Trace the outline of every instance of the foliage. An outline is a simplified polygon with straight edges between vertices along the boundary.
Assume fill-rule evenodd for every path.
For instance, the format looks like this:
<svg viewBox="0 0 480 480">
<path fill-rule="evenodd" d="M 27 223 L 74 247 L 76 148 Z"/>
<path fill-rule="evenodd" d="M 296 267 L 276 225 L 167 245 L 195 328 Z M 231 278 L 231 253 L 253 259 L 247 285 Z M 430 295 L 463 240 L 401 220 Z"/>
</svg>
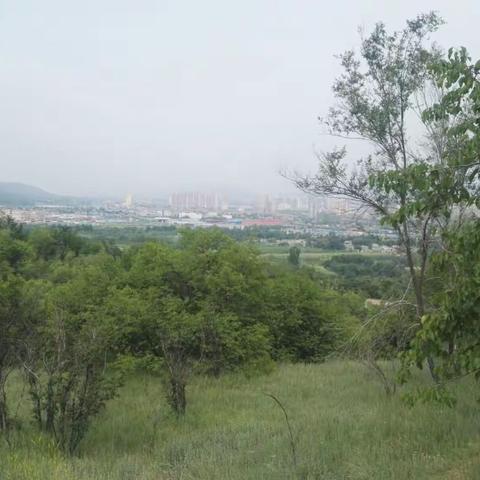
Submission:
<svg viewBox="0 0 480 480">
<path fill-rule="evenodd" d="M 93 417 L 102 409 L 106 401 L 113 397 L 121 381 L 121 375 L 114 369 L 117 329 L 114 316 L 109 315 L 107 300 L 112 268 L 108 263 L 112 260 L 102 258 L 95 262 L 72 265 L 72 277 L 67 281 L 51 286 L 45 297 L 44 316 L 38 320 L 36 337 L 30 338 L 27 371 L 35 418 L 40 427 L 53 435 L 58 446 L 67 453 L 73 453 L 86 432 Z"/>
<path fill-rule="evenodd" d="M 300 257 L 301 251 L 299 247 L 297 246 L 291 246 L 289 250 L 288 260 L 291 265 L 297 269 L 300 265 Z"/>
<path fill-rule="evenodd" d="M 268 287 L 271 292 L 268 306 L 270 313 L 270 327 L 273 337 L 273 350 L 276 358 L 307 362 L 323 360 L 342 346 L 359 326 L 359 318 L 362 314 L 361 300 L 353 294 L 342 294 L 330 289 L 319 289 L 307 269 L 297 273 L 279 274 L 270 278 Z"/>
<path fill-rule="evenodd" d="M 269 359 L 268 331 L 261 318 L 262 265 L 249 247 L 242 247 L 218 231 L 206 232 L 194 232 L 185 231 L 182 238 L 181 250 L 176 250 L 165 245 L 147 244 L 134 255 L 127 279 L 128 286 L 137 291 L 145 305 L 145 315 L 141 318 L 139 328 L 149 337 L 143 341 L 144 351 L 161 358 L 165 366 L 167 395 L 176 413 L 184 413 L 186 404 L 185 391 L 186 383 L 195 365 L 218 376 L 223 371 Z"/>
<path fill-rule="evenodd" d="M 406 365 L 413 363 L 421 367 L 426 356 L 435 355 L 441 362 L 438 368 L 441 378 L 446 380 L 450 378 L 467 374 L 473 374 L 480 379 L 480 339 L 478 327 L 480 315 L 480 298 L 478 293 L 480 284 L 480 257 L 479 253 L 480 237 L 480 225 L 476 222 L 466 224 L 460 229 L 449 235 L 445 240 L 447 248 L 435 255 L 432 273 L 442 279 L 442 288 L 435 292 L 436 309 L 422 318 L 421 327 L 412 343 L 410 352 L 405 357 Z"/>
<path fill-rule="evenodd" d="M 421 366 L 427 356 L 434 355 L 439 359 L 438 374 L 443 381 L 448 381 L 454 377 L 471 374 L 480 379 L 480 337 L 478 331 L 479 308 L 478 295 L 479 276 L 478 267 L 478 250 L 480 243 L 480 226 L 474 211 L 467 209 L 472 205 L 480 205 L 478 190 L 480 139 L 480 61 L 473 65 L 465 49 L 456 50 L 450 49 L 447 59 L 441 59 L 431 64 L 431 70 L 439 87 L 446 91 L 441 100 L 423 113 L 424 119 L 429 122 L 443 122 L 446 126 L 446 164 L 441 168 L 429 168 L 422 172 L 423 191 L 428 192 L 427 196 L 413 206 L 416 211 L 421 210 L 437 217 L 439 209 L 454 208 L 455 217 L 444 231 L 442 237 L 442 246 L 434 253 L 431 269 L 432 276 L 441 280 L 436 282 L 433 297 L 434 308 L 422 317 L 420 326 L 409 353 L 404 356 L 405 375 L 411 363 Z M 418 184 L 419 179 L 412 179 L 412 186 Z"/>
<path fill-rule="evenodd" d="M 14 367 L 18 366 L 17 354 L 19 345 L 25 335 L 24 327 L 20 319 L 20 293 L 22 286 L 22 280 L 11 273 L 4 269 L 0 274 L 0 430 L 6 430 L 9 425 L 7 401 L 5 388 L 7 379 Z"/>
<path fill-rule="evenodd" d="M 406 266 L 405 259 L 399 256 L 364 255 L 358 254 L 345 254 L 343 255 L 333 256 L 323 264 L 329 270 L 337 274 L 336 284 L 348 290 L 356 292 L 363 295 L 368 298 L 391 300 L 400 297 L 405 290 L 408 284 L 405 271 Z"/>
<path fill-rule="evenodd" d="M 126 372 L 134 367 L 160 377 L 168 403 L 177 414 L 184 414 L 187 406 L 187 387 L 195 373 L 217 376 L 241 369 L 249 375 L 272 371 L 273 360 L 322 361 L 351 335 L 362 313 L 361 300 L 353 295 L 322 287 L 312 270 L 301 268 L 277 268 L 265 262 L 258 251 L 247 243 L 239 243 L 218 229 L 193 231 L 184 229 L 175 245 L 151 243 L 120 250 L 114 244 L 80 237 L 73 229 L 31 228 L 25 231 L 8 221 L 0 232 L 0 260 L 3 266 L 0 287 L 0 321 L 4 333 L 1 338 L 0 391 L 5 392 L 5 380 L 13 368 L 22 368 L 37 428 L 51 436 L 56 446 L 66 453 L 74 453 L 98 414 L 117 393 Z M 1 406 L 7 417 L 6 397 L 3 393 Z"/>
<path fill-rule="evenodd" d="M 343 72 L 334 83 L 333 90 L 338 103 L 323 122 L 330 134 L 342 138 L 368 141 L 375 150 L 367 157 L 358 161 L 355 169 L 348 168 L 347 149 L 343 147 L 319 155 L 319 172 L 313 176 L 297 176 L 294 180 L 299 188 L 310 193 L 351 198 L 360 206 L 373 212 L 381 221 L 390 225 L 395 229 L 406 260 L 412 289 L 408 301 L 415 306 L 417 322 L 429 307 L 425 283 L 428 264 L 438 231 L 438 219 L 447 221 L 451 210 L 436 201 L 433 213 L 419 208 L 423 200 L 432 198 L 430 184 L 425 181 L 425 172 L 433 165 L 444 165 L 446 155 L 444 122 L 424 120 L 422 141 L 410 134 L 409 128 L 419 130 L 418 126 L 408 121 L 414 113 L 419 114 L 427 107 L 430 96 L 441 97 L 442 92 L 434 87 L 429 65 L 442 57 L 437 48 L 426 45 L 430 34 L 436 31 L 443 21 L 436 13 L 432 12 L 409 20 L 404 30 L 388 33 L 383 23 L 378 23 L 370 34 L 362 38 L 360 55 L 351 50 L 339 56 Z M 432 375 L 435 379 L 433 358 L 428 358 Z"/>
<path fill-rule="evenodd" d="M 466 50 L 463 48 L 459 50 L 449 49 L 448 59 L 439 59 L 431 64 L 430 68 L 439 87 L 446 89 L 446 94 L 434 105 L 423 113 L 424 119 L 429 122 L 441 121 L 446 123 L 449 143 L 448 156 L 449 167 L 456 167 L 451 170 L 451 174 L 465 174 L 469 182 L 479 175 L 478 153 L 480 149 L 480 125 L 478 120 L 480 113 L 480 60 L 473 64 Z M 462 193 L 467 194 L 466 189 Z"/>
</svg>

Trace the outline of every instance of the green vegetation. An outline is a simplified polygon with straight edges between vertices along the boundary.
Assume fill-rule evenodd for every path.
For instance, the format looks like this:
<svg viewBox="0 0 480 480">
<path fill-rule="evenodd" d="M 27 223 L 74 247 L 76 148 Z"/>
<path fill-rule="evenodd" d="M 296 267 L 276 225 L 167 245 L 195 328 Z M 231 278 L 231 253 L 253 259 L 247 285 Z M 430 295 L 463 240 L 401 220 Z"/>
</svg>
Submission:
<svg viewBox="0 0 480 480">
<path fill-rule="evenodd" d="M 373 244 L 388 246 L 396 245 L 398 241 L 370 234 L 359 236 L 350 236 L 331 233 L 320 236 L 316 234 L 295 232 L 297 233 L 286 232 L 283 227 L 253 227 L 229 229 L 221 228 L 223 233 L 236 241 L 254 244 L 263 253 L 285 253 L 290 249 L 289 241 L 301 240 L 305 245 L 301 251 L 314 252 L 345 252 L 344 241 L 351 241 L 355 250 L 360 251 L 362 246 L 372 247 Z M 140 245 L 148 241 L 157 241 L 174 245 L 178 242 L 182 228 L 174 225 L 144 226 L 146 227 L 131 226 L 79 225 L 71 228 L 73 231 L 83 238 L 104 243 L 113 243 L 122 248 L 135 245 Z M 338 223 L 340 217 L 332 215 Z"/>
<path fill-rule="evenodd" d="M 480 376 L 480 338 L 478 326 L 480 307 L 480 223 L 478 219 L 480 162 L 480 62 L 473 64 L 465 51 L 450 51 L 446 59 L 436 48 L 426 46 L 428 38 L 443 22 L 434 12 L 410 20 L 404 30 L 389 35 L 382 23 L 363 39 L 358 57 L 352 50 L 340 56 L 344 72 L 333 86 L 340 108 L 331 110 L 326 125 L 337 135 L 360 137 L 376 145 L 376 151 L 353 172 L 345 165 L 345 148 L 321 155 L 318 175 L 296 179 L 297 185 L 308 193 L 352 197 L 397 232 L 402 255 L 354 254 L 342 251 L 342 240 L 333 234 L 316 243 L 309 237 L 306 248 L 277 243 L 278 229 L 227 234 L 219 230 L 124 230 L 119 245 L 108 230 L 99 235 L 87 228 L 76 231 L 64 227 L 25 229 L 6 216 L 0 218 L 0 474 L 7 479 L 80 478 L 128 478 L 461 479 L 479 478 L 478 383 Z M 427 90 L 438 95 L 432 105 L 421 105 L 421 117 L 427 133 L 421 143 L 407 133 L 406 118 L 414 112 L 414 99 Z"/>
<path fill-rule="evenodd" d="M 353 291 L 365 298 L 390 299 L 401 295 L 408 282 L 405 261 L 403 257 L 396 255 L 388 255 L 371 252 L 354 253 L 343 251 L 325 251 L 306 247 L 300 249 L 299 263 L 304 267 L 313 269 L 324 284 L 329 284 L 338 290 Z M 290 263 L 290 253 L 286 248 L 278 247 L 263 247 L 261 250 L 265 259 L 274 264 L 283 265 Z"/>
<path fill-rule="evenodd" d="M 395 298 L 401 296 L 407 285 L 407 267 L 403 257 L 390 255 L 390 256 L 370 254 L 346 254 L 333 256 L 324 262 L 324 267 L 338 276 L 337 286 L 353 291 L 370 298 L 384 299 Z"/>
<path fill-rule="evenodd" d="M 355 170 L 348 168 L 346 147 L 319 154 L 318 174 L 293 178 L 299 188 L 309 193 L 347 197 L 374 213 L 380 221 L 396 231 L 408 271 L 408 281 L 402 283 L 404 293 L 396 292 L 396 298 L 384 305 L 383 313 L 389 318 L 395 306 L 395 315 L 403 321 L 405 334 L 400 342 L 407 350 L 401 354 L 404 361 L 403 381 L 407 378 L 412 365 L 422 367 L 426 359 L 435 387 L 434 397 L 438 396 L 443 382 L 449 382 L 457 376 L 474 374 L 480 379 L 480 340 L 476 332 L 478 319 L 477 272 L 459 258 L 466 248 L 469 259 L 475 261 L 478 217 L 470 207 L 480 205 L 478 186 L 479 174 L 480 131 L 478 119 L 480 110 L 480 62 L 472 63 L 465 49 L 450 50 L 446 58 L 439 48 L 430 43 L 429 38 L 444 22 L 434 11 L 409 20 L 403 30 L 389 33 L 383 23 L 378 23 L 369 35 L 362 37 L 359 51 L 349 50 L 340 55 L 342 74 L 334 81 L 333 89 L 337 102 L 323 122 L 331 134 L 341 137 L 365 140 L 376 147 L 366 159 L 360 159 Z M 409 117 L 415 115 L 422 121 L 411 136 Z M 370 352 L 367 356 L 370 360 L 378 357 Z M 426 397 L 431 398 L 433 393 L 427 390 Z M 377 363 L 376 370 L 382 375 Z"/>
<path fill-rule="evenodd" d="M 47 437 L 36 432 L 29 422 L 28 412 L 23 406 L 15 420 L 22 426 L 11 438 L 12 449 L 0 443 L 0 477 L 9 480 L 95 480 L 149 479 L 242 480 L 303 478 L 310 480 L 321 478 L 367 480 L 427 480 L 476 479 L 480 473 L 478 424 L 480 415 L 476 401 L 477 388 L 469 381 L 456 386 L 457 395 L 461 400 L 455 409 L 431 404 L 408 407 L 398 398 L 385 398 L 375 377 L 360 365 L 346 362 L 329 362 L 322 365 L 282 365 L 270 375 L 251 378 L 238 374 L 230 374 L 221 378 L 197 377 L 188 388 L 191 404 L 184 418 L 179 420 L 171 415 L 156 377 L 141 375 L 129 378 L 119 397 L 111 401 L 87 435 L 77 458 L 70 459 L 60 456 Z M 273 393 L 287 409 L 295 440 L 297 468 L 293 464 L 288 432 L 282 412 L 265 393 Z M 22 387 L 18 382 L 12 382 L 12 397 L 21 398 Z M 429 380 L 416 378 L 415 385 Z"/>
<path fill-rule="evenodd" d="M 238 370 L 266 372 L 272 369 L 274 360 L 321 361 L 348 339 L 359 325 L 362 316 L 361 299 L 332 289 L 320 289 L 313 271 L 270 265 L 249 244 L 240 244 L 216 229 L 191 231 L 185 229 L 176 245 L 152 243 L 120 250 L 110 243 L 88 241 L 67 228 L 24 230 L 7 216 L 1 226 L 0 259 L 3 275 L 0 285 L 0 324 L 4 333 L 0 346 L 0 427 L 9 435 L 12 426 L 11 411 L 5 392 L 9 375 L 16 369 L 22 369 L 26 388 L 31 401 L 32 417 L 39 431 L 50 435 L 54 444 L 62 451 L 71 454 L 75 453 L 93 421 L 108 401 L 117 395 L 125 377 L 132 368 L 156 374 L 174 414 L 184 415 L 187 409 L 187 386 L 195 374 L 219 375 Z"/>
<path fill-rule="evenodd" d="M 300 265 L 300 255 L 301 251 L 299 247 L 297 246 L 291 246 L 289 250 L 288 259 L 289 263 L 294 267 L 298 268 Z"/>
<path fill-rule="evenodd" d="M 419 323 L 428 310 L 426 267 L 434 245 L 433 238 L 439 226 L 452 212 L 447 208 L 437 216 L 438 223 L 433 221 L 432 214 L 419 210 L 413 211 L 411 206 L 416 204 L 423 192 L 419 187 L 423 177 L 419 171 L 414 185 L 410 172 L 428 165 L 439 166 L 446 160 L 442 140 L 445 136 L 445 126 L 437 122 L 424 123 L 422 132 L 428 140 L 419 141 L 408 134 L 407 117 L 416 113 L 417 97 L 427 98 L 426 91 L 433 80 L 428 67 L 439 60 L 440 54 L 434 46 L 428 45 L 430 35 L 444 22 L 434 11 L 408 21 L 404 29 L 390 34 L 383 23 L 378 23 L 369 35 L 362 37 L 359 51 L 349 50 L 340 55 L 342 73 L 332 85 L 338 106 L 331 108 L 324 122 L 326 127 L 334 136 L 359 138 L 375 145 L 375 151 L 367 159 L 358 161 L 358 168 L 351 172 L 346 161 L 347 151 L 346 146 L 320 155 L 319 172 L 315 176 L 297 177 L 295 181 L 298 187 L 310 193 L 340 196 L 351 198 L 375 214 L 383 222 L 394 228 L 404 252 L 413 294 L 411 302 L 415 307 L 412 329 Z M 433 358 L 427 357 L 432 377 L 436 378 Z"/>
<path fill-rule="evenodd" d="M 480 151 L 480 60 L 473 64 L 464 47 L 457 51 L 450 49 L 447 58 L 443 58 L 429 65 L 437 86 L 446 92 L 438 101 L 423 112 L 422 119 L 430 125 L 440 124 L 444 127 L 445 143 L 445 162 L 441 165 L 423 165 L 410 171 L 407 180 L 409 189 L 419 192 L 415 201 L 411 201 L 397 212 L 396 217 L 402 216 L 410 218 L 423 214 L 435 219 L 446 218 L 447 225 L 437 243 L 439 251 L 431 257 L 430 272 L 437 280 L 431 289 L 431 294 L 437 307 L 428 312 L 408 354 L 404 356 L 406 366 L 421 364 L 425 358 L 435 357 L 439 359 L 438 376 L 447 380 L 463 375 L 473 375 L 480 380 L 480 339 L 478 333 L 478 313 L 480 309 L 478 291 L 479 274 L 478 267 L 478 251 L 480 243 L 480 223 L 475 211 L 480 205 L 480 193 L 477 186 L 480 173 L 479 155 Z M 390 183 L 405 185 L 405 179 L 378 179 L 390 187 Z"/>
<path fill-rule="evenodd" d="M 156 227 L 150 226 L 144 227 L 114 226 L 116 227 L 83 225 L 74 228 L 74 231 L 80 236 L 95 242 L 105 243 L 109 244 L 113 243 L 119 247 L 124 248 L 135 245 L 140 245 L 149 241 L 158 241 L 171 244 L 175 244 L 178 240 L 179 236 L 177 227 L 173 226 L 160 226 Z"/>
</svg>

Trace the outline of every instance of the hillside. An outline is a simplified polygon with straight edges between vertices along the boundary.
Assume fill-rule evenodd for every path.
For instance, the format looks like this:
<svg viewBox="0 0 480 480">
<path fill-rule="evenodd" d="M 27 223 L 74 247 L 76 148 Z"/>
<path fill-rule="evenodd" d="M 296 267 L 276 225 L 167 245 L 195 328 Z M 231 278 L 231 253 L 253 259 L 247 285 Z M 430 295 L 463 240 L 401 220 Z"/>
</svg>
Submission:
<svg viewBox="0 0 480 480">
<path fill-rule="evenodd" d="M 401 401 L 401 393 L 388 399 L 373 374 L 361 365 L 347 362 L 328 362 L 321 365 L 283 365 L 270 375 L 247 379 L 241 375 L 231 375 L 218 379 L 197 377 L 190 387 L 190 405 L 185 418 L 176 419 L 165 402 L 160 379 L 146 375 L 129 378 L 119 397 L 111 401 L 87 436 L 78 457 L 68 460 L 52 447 L 51 439 L 35 431 L 28 408 L 20 407 L 15 421 L 23 428 L 12 433 L 10 441 L 16 448 L 9 450 L 6 442 L 0 443 L 0 478 L 24 480 L 116 480 L 121 479 L 162 480 L 172 479 L 199 480 L 290 480 L 294 479 L 365 480 L 467 480 L 480 478 L 478 422 L 480 418 L 474 383 L 468 380 L 454 386 L 460 401 L 455 408 L 431 404 L 410 408 Z M 296 468 L 293 460 L 289 434 L 282 411 L 267 394 L 273 394 L 282 402 L 288 412 L 296 449 Z M 21 398 L 23 388 L 17 375 L 8 392 L 12 399 Z M 415 385 L 429 380 L 418 374 Z"/>
<path fill-rule="evenodd" d="M 18 183 L 0 182 L 0 205 L 7 205 L 11 206 L 16 205 L 32 205 L 36 203 L 50 203 L 57 202 L 60 200 L 65 200 L 66 198 L 46 191 L 40 188 L 26 184 Z"/>
</svg>

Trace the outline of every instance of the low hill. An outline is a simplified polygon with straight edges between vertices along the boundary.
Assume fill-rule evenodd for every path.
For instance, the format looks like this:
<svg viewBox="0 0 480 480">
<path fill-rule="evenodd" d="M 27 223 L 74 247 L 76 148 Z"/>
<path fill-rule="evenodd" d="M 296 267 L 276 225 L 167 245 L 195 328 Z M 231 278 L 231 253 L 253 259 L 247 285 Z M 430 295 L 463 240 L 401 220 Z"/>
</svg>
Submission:
<svg viewBox="0 0 480 480">
<path fill-rule="evenodd" d="M 18 206 L 31 205 L 38 203 L 53 203 L 67 200 L 69 197 L 63 197 L 59 195 L 53 194 L 37 187 L 20 183 L 16 183 L 0 182 L 0 205 Z"/>
</svg>

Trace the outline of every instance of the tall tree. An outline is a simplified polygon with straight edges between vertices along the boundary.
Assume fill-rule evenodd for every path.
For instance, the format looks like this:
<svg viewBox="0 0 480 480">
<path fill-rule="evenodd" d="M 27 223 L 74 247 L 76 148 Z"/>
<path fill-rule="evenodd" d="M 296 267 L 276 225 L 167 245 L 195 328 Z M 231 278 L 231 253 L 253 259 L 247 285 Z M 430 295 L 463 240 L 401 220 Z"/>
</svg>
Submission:
<svg viewBox="0 0 480 480">
<path fill-rule="evenodd" d="M 24 333 L 20 312 L 22 280 L 17 276 L 7 271 L 7 273 L 4 267 L 0 273 L 0 430 L 6 430 L 9 425 L 6 392 L 5 387 L 9 375 L 18 364 L 17 352 Z"/>
<path fill-rule="evenodd" d="M 19 274 L 23 269 L 30 256 L 29 246 L 23 240 L 24 236 L 22 227 L 14 221 L 11 217 L 0 215 L 0 430 L 5 430 L 9 425 L 7 400 L 5 387 L 9 375 L 18 364 L 18 349 L 26 333 L 21 312 L 23 279 Z"/>
<path fill-rule="evenodd" d="M 104 406 L 106 401 L 114 396 L 121 382 L 121 373 L 116 367 L 117 348 L 119 335 L 117 317 L 111 312 L 110 289 L 117 271 L 115 261 L 106 255 L 100 255 L 64 268 L 56 282 L 46 288 L 40 285 L 29 285 L 28 299 L 31 307 L 36 309 L 40 317 L 34 320 L 36 335 L 28 338 L 24 356 L 24 366 L 29 384 L 35 418 L 40 428 L 51 434 L 60 449 L 71 454 L 76 450 L 89 427 L 91 420 Z M 43 304 L 34 306 L 32 293 L 43 291 L 44 297 L 37 300 Z M 64 269 L 70 270 L 66 276 Z"/>
<path fill-rule="evenodd" d="M 127 283 L 131 296 L 140 302 L 142 315 L 138 315 L 134 327 L 129 329 L 130 345 L 134 353 L 142 355 L 149 354 L 157 359 L 164 381 L 167 400 L 177 414 L 184 414 L 187 405 L 186 388 L 189 378 L 195 367 L 214 375 L 249 365 L 255 365 L 260 368 L 269 362 L 270 347 L 267 322 L 264 318 L 263 294 L 265 280 L 262 264 L 255 253 L 248 246 L 242 246 L 219 231 L 183 231 L 180 249 L 158 244 L 146 244 L 134 254 L 127 278 Z"/>
<path fill-rule="evenodd" d="M 320 168 L 315 176 L 298 176 L 294 178 L 298 188 L 313 194 L 347 197 L 373 212 L 383 222 L 390 224 L 396 231 L 405 255 L 410 276 L 417 323 L 429 308 L 425 285 L 427 267 L 437 227 L 434 221 L 436 215 L 412 210 L 422 192 L 412 180 L 420 183 L 422 170 L 431 164 L 441 164 L 444 160 L 443 142 L 444 126 L 442 122 L 412 122 L 415 113 L 423 109 L 432 88 L 428 65 L 441 55 L 435 47 L 427 46 L 428 36 L 442 24 L 442 19 L 432 12 L 408 21 L 404 30 L 388 33 L 383 23 L 377 24 L 372 33 L 361 40 L 360 56 L 351 50 L 340 55 L 343 72 L 333 85 L 333 91 L 338 103 L 323 121 L 331 135 L 347 139 L 364 140 L 373 145 L 373 152 L 366 158 L 358 160 L 356 169 L 350 168 L 345 147 L 318 155 Z M 429 364 L 434 376 L 433 362 L 430 357 Z M 423 137 L 417 133 L 423 126 Z M 412 303 L 408 297 L 401 303 Z"/>
<path fill-rule="evenodd" d="M 297 268 L 300 266 L 300 257 L 301 251 L 299 247 L 297 246 L 291 246 L 289 250 L 288 258 L 288 262 L 293 266 Z"/>
<path fill-rule="evenodd" d="M 442 122 L 449 127 L 445 130 L 447 134 L 446 164 L 440 168 L 431 166 L 424 172 L 424 182 L 431 194 L 415 207 L 421 211 L 432 213 L 438 203 L 451 210 L 453 206 L 458 217 L 462 213 L 466 221 L 456 223 L 456 228 L 450 228 L 443 232 L 443 248 L 435 253 L 432 264 L 435 276 L 440 279 L 435 295 L 436 307 L 425 316 L 407 357 L 407 365 L 411 362 L 421 364 L 427 356 L 434 355 L 440 359 L 440 373 L 443 378 L 474 373 L 480 379 L 480 298 L 478 294 L 480 281 L 479 261 L 480 241 L 480 222 L 477 210 L 480 204 L 480 61 L 473 63 L 466 50 L 462 48 L 458 50 L 450 49 L 447 59 L 441 59 L 430 66 L 438 87 L 444 89 L 445 95 L 434 105 L 425 111 L 423 117 L 428 122 Z"/>
</svg>

